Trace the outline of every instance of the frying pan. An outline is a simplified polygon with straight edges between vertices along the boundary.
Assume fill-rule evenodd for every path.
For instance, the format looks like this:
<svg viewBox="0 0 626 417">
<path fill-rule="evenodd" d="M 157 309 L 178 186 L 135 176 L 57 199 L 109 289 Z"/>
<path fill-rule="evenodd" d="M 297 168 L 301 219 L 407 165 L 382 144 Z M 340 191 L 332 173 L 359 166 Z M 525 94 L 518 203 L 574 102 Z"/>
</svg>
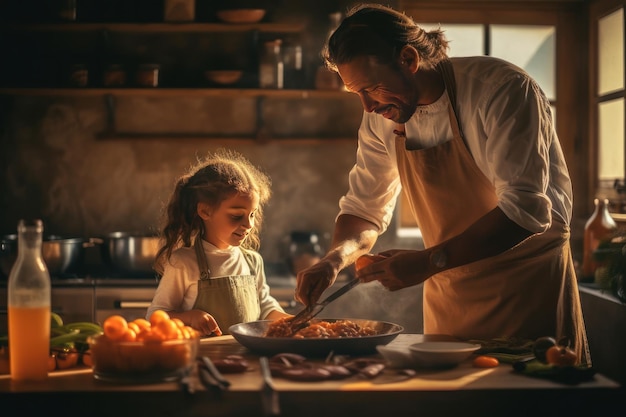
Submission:
<svg viewBox="0 0 626 417">
<path fill-rule="evenodd" d="M 371 327 L 376 330 L 377 334 L 369 336 L 332 338 L 305 338 L 299 339 L 287 337 L 267 337 L 263 336 L 267 330 L 271 321 L 265 320 L 235 324 L 229 328 L 229 333 L 243 346 L 256 353 L 267 355 L 272 355 L 280 353 L 296 353 L 309 357 L 317 357 L 326 356 L 332 352 L 336 354 L 363 355 L 376 354 L 376 345 L 386 345 L 405 330 L 402 326 L 389 322 L 359 319 L 326 319 L 311 319 L 312 323 L 323 321 L 334 322 L 340 320 L 349 320 L 363 327 Z"/>
</svg>

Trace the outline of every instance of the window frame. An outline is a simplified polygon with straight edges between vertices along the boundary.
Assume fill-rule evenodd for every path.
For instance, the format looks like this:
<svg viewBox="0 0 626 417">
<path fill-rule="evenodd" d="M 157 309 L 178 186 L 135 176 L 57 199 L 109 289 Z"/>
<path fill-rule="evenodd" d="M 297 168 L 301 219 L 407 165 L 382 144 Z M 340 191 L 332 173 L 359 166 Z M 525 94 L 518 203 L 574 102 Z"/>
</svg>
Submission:
<svg viewBox="0 0 626 417">
<path fill-rule="evenodd" d="M 626 100 L 626 75 L 625 73 L 624 87 L 620 90 L 604 94 L 598 94 L 599 78 L 599 20 L 623 8 L 623 19 L 626 19 L 626 0 L 596 0 L 590 2 L 589 11 L 589 69 L 590 73 L 588 85 L 589 105 L 589 140 L 587 144 L 589 173 L 587 185 L 590 191 L 590 201 L 595 197 L 608 198 L 614 201 L 619 201 L 620 197 L 616 189 L 616 183 L 612 180 L 600 181 L 599 176 L 599 104 L 620 98 Z M 626 29 L 624 35 L 624 47 L 626 50 Z M 626 150 L 623 156 L 626 162 Z M 626 179 L 626 167 L 623 175 Z M 626 109 L 623 118 L 626 120 Z M 624 135 L 626 139 L 626 130 Z"/>
</svg>

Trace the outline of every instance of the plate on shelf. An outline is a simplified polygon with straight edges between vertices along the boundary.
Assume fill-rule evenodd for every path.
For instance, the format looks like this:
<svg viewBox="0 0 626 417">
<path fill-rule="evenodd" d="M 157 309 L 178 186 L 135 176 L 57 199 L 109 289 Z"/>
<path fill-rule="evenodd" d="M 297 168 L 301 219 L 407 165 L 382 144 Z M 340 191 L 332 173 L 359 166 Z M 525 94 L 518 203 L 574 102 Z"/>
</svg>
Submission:
<svg viewBox="0 0 626 417">
<path fill-rule="evenodd" d="M 207 80 L 214 83 L 222 85 L 228 85 L 233 84 L 239 81 L 243 75 L 243 71 L 239 70 L 211 70 L 204 73 Z"/>
<path fill-rule="evenodd" d="M 246 23 L 256 23 L 262 20 L 266 13 L 266 10 L 262 9 L 224 9 L 216 12 L 218 18 L 222 21 L 228 23 L 233 23 L 237 24 Z"/>
</svg>

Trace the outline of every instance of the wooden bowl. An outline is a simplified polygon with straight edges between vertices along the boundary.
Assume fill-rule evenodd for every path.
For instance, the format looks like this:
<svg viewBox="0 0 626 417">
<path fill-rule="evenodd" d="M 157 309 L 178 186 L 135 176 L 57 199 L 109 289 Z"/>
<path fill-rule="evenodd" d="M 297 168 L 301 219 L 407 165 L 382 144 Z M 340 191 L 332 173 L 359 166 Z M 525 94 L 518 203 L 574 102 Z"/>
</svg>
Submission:
<svg viewBox="0 0 626 417">
<path fill-rule="evenodd" d="M 212 70 L 210 71 L 205 71 L 205 76 L 208 81 L 218 84 L 223 85 L 228 85 L 233 84 L 240 80 L 244 72 L 240 70 Z"/>
<path fill-rule="evenodd" d="M 217 17 L 222 21 L 228 23 L 240 24 L 243 23 L 256 23 L 262 20 L 266 13 L 266 10 L 262 9 L 226 9 L 217 11 Z"/>
</svg>

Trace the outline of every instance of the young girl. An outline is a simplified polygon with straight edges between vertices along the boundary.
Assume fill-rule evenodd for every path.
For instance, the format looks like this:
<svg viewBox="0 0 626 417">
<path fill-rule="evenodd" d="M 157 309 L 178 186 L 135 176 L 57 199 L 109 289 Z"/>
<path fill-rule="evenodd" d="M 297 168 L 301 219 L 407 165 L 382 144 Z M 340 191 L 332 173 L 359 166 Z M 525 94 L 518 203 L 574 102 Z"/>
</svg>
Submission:
<svg viewBox="0 0 626 417">
<path fill-rule="evenodd" d="M 270 197 L 270 179 L 241 155 L 231 151 L 221 150 L 201 161 L 186 174 L 179 178 L 166 209 L 166 219 L 162 234 L 164 244 L 157 253 L 155 268 L 162 276 L 147 314 L 147 319 L 157 309 L 166 310 L 172 318 L 178 318 L 205 336 L 222 334 L 228 331 L 229 326 L 239 323 L 264 319 L 273 320 L 288 316 L 269 292 L 269 287 L 266 282 L 262 257 L 255 251 L 259 246 L 259 230 L 262 219 L 262 207 Z"/>
</svg>

